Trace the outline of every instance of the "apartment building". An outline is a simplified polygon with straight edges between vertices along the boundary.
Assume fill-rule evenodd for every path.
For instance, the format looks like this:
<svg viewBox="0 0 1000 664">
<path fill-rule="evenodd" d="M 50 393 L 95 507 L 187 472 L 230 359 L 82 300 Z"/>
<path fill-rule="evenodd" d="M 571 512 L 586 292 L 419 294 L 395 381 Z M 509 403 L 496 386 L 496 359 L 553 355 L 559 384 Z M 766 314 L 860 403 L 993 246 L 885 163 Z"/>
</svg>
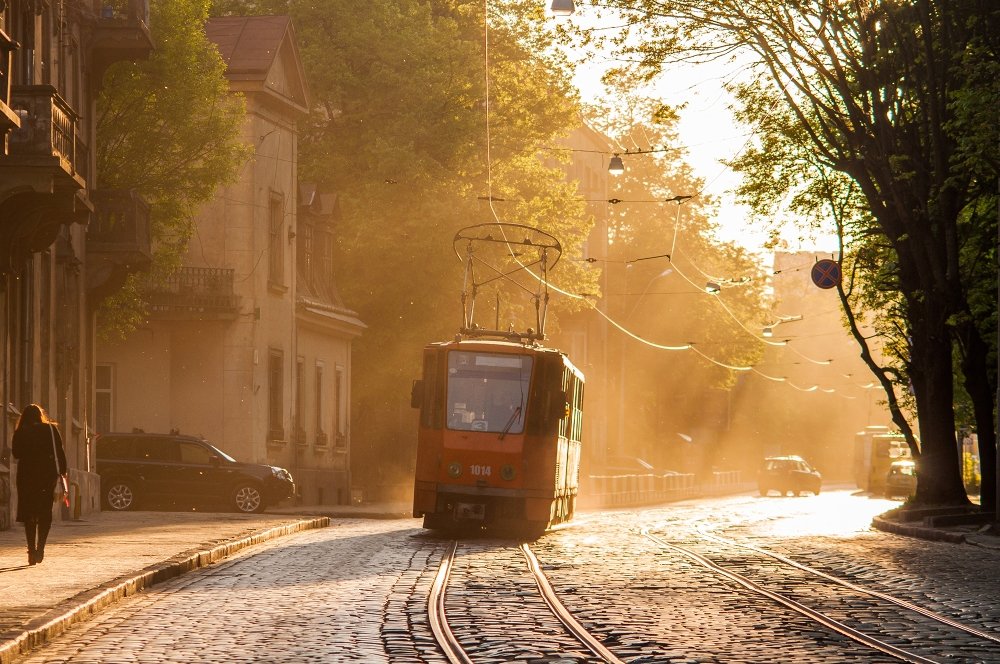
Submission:
<svg viewBox="0 0 1000 664">
<path fill-rule="evenodd" d="M 72 504 L 62 512 L 65 519 L 95 509 L 98 485 L 89 448 L 92 415 L 93 333 L 92 290 L 104 289 L 125 271 L 141 268 L 143 254 L 148 261 L 148 211 L 130 193 L 98 189 L 95 168 L 95 105 L 107 67 L 116 61 L 143 59 L 153 50 L 148 27 L 149 0 L 51 2 L 47 0 L 10 0 L 0 3 L 0 133 L 4 137 L 0 154 L 0 403 L 5 404 L 6 416 L 0 419 L 0 529 L 10 528 L 16 497 L 11 489 L 15 466 L 10 454 L 10 439 L 21 408 L 31 402 L 41 403 L 60 424 L 68 457 Z M 128 213 L 133 237 L 107 238 L 102 218 Z"/>
</svg>

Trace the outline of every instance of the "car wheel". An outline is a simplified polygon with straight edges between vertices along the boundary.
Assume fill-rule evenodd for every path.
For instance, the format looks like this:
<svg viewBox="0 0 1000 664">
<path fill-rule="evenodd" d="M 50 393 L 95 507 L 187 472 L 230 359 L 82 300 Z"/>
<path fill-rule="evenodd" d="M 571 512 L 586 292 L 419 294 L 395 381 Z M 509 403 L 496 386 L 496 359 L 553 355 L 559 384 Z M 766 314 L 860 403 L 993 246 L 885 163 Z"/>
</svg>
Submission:
<svg viewBox="0 0 1000 664">
<path fill-rule="evenodd" d="M 232 494 L 232 502 L 236 511 L 246 513 L 262 513 L 265 507 L 263 496 L 259 486 L 250 482 L 237 485 Z"/>
<path fill-rule="evenodd" d="M 136 499 L 136 495 L 131 482 L 123 480 L 114 480 L 108 484 L 107 488 L 103 494 L 105 504 L 111 511 L 128 511 L 134 509 Z"/>
</svg>

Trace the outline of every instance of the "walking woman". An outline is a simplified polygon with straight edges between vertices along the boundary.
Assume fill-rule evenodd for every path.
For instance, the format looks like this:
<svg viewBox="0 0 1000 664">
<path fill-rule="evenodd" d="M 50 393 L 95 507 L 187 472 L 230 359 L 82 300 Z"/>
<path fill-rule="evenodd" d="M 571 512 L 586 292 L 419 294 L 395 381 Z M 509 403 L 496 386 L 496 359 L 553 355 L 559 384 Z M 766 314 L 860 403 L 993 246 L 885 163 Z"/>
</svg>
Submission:
<svg viewBox="0 0 1000 664">
<path fill-rule="evenodd" d="M 18 499 L 16 520 L 24 523 L 29 565 L 41 563 L 44 557 L 44 549 L 51 525 L 54 494 L 57 481 L 62 481 L 63 495 L 65 500 L 67 464 L 61 436 L 55 422 L 49 419 L 43 408 L 35 403 L 24 408 L 17 423 L 12 440 L 12 455 L 18 460 L 16 482 Z"/>
</svg>

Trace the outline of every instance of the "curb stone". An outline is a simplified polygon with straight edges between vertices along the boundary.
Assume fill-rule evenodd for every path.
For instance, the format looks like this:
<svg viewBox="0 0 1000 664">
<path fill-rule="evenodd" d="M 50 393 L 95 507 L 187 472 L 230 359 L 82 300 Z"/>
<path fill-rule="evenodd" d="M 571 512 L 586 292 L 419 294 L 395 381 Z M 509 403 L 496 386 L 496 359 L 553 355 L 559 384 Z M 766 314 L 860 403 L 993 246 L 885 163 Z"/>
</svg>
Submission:
<svg viewBox="0 0 1000 664">
<path fill-rule="evenodd" d="M 872 522 L 873 527 L 879 530 L 900 535 L 935 541 L 941 541 L 959 544 L 966 542 L 966 534 L 907 524 L 900 523 L 881 518 L 876 516 Z"/>
<path fill-rule="evenodd" d="M 329 517 L 317 517 L 270 528 L 244 537 L 219 544 L 207 549 L 201 546 L 179 554 L 166 561 L 151 565 L 139 571 L 80 593 L 64 602 L 69 608 L 57 607 L 30 621 L 25 625 L 0 634 L 0 664 L 10 664 L 23 655 L 63 633 L 73 624 L 87 620 L 101 610 L 127 597 L 160 583 L 226 558 L 243 549 L 295 533 L 329 526 Z"/>
</svg>

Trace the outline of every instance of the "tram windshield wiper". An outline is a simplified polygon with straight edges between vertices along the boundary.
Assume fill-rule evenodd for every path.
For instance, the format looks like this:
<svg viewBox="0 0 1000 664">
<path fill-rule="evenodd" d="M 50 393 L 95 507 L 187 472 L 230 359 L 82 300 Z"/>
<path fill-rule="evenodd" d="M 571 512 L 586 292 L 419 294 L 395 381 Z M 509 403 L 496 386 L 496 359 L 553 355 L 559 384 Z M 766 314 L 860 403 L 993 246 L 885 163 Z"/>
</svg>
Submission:
<svg viewBox="0 0 1000 664">
<path fill-rule="evenodd" d="M 515 408 L 505 426 L 498 436 L 498 440 L 502 440 L 510 430 L 519 417 L 521 413 L 521 407 L 520 405 Z"/>
</svg>

